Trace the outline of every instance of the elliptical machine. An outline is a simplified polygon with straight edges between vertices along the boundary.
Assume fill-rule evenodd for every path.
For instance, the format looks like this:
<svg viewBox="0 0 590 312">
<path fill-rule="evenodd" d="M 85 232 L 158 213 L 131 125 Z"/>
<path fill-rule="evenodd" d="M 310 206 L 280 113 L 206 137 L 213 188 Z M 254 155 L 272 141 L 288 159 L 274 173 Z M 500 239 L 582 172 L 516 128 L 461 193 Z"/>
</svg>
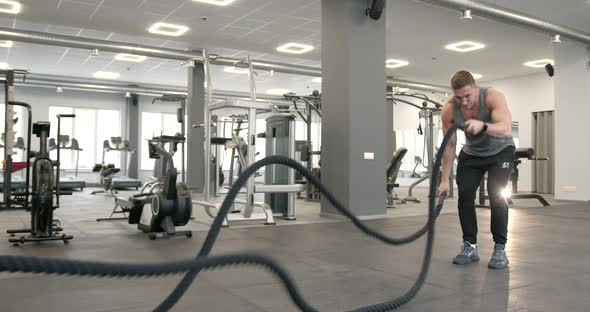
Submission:
<svg viewBox="0 0 590 312">
<path fill-rule="evenodd" d="M 192 216 L 192 198 L 190 190 L 184 182 L 177 182 L 178 172 L 174 166 L 173 157 L 179 143 L 184 144 L 186 138 L 179 133 L 175 136 L 160 136 L 148 141 L 149 154 L 151 159 L 156 159 L 154 170 L 154 180 L 145 184 L 140 193 L 133 196 L 127 200 L 116 198 L 116 204 L 124 211 L 129 212 L 128 224 L 138 224 L 138 229 L 148 234 L 150 239 L 183 235 L 187 237 L 192 237 L 192 231 L 176 231 L 176 226 L 185 226 Z M 168 152 L 165 148 L 166 144 L 170 145 Z"/>
<path fill-rule="evenodd" d="M 50 123 L 42 121 L 34 124 L 32 133 L 36 135 L 40 138 L 40 150 L 33 164 L 32 188 L 31 229 L 6 230 L 8 234 L 12 234 L 9 240 L 15 246 L 29 242 L 34 242 L 56 240 L 61 240 L 65 243 L 74 238 L 72 235 L 60 234 L 62 230 L 59 220 L 53 218 L 53 211 L 59 207 L 59 172 L 60 168 L 59 159 L 59 148 L 57 165 L 58 179 L 54 179 L 54 162 L 49 158 L 48 141 L 50 130 Z M 58 121 L 62 118 L 75 118 L 74 114 L 59 114 Z M 30 233 L 30 236 L 22 236 L 19 238 L 13 238 L 18 233 Z M 56 197 L 56 204 L 54 207 L 54 193 Z M 56 183 L 55 192 L 54 189 L 54 183 Z M 58 122 L 58 133 L 60 128 Z"/>
</svg>

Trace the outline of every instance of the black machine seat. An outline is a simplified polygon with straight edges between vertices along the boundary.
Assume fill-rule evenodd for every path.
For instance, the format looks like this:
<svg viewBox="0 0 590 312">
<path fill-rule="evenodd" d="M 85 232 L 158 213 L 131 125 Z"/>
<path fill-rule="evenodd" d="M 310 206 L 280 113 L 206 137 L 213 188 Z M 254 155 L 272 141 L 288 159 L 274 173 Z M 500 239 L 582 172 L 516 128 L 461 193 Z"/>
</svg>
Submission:
<svg viewBox="0 0 590 312">
<path fill-rule="evenodd" d="M 224 145 L 228 142 L 232 140 L 231 138 L 216 137 L 212 137 L 211 140 L 211 144 L 216 145 Z"/>
<path fill-rule="evenodd" d="M 518 187 L 519 171 L 518 166 L 522 163 L 521 159 L 536 160 L 534 161 L 543 160 L 547 160 L 550 158 L 541 158 L 535 157 L 535 148 L 516 148 L 514 156 L 513 168 L 510 176 L 510 180 L 512 183 L 512 192 L 511 197 L 506 199 L 510 203 L 512 203 L 512 199 L 535 199 L 539 201 L 543 206 L 550 206 L 549 202 L 545 199 L 542 195 L 534 193 L 518 193 Z M 487 207 L 485 204 L 485 200 L 489 198 L 485 194 L 485 182 L 484 184 L 485 176 L 480 183 L 479 198 L 479 203 L 478 207 Z"/>
<path fill-rule="evenodd" d="M 73 138 L 72 137 L 71 142 L 70 149 L 75 150 L 81 151 L 84 150 L 79 147 L 79 143 L 77 139 Z"/>
<path fill-rule="evenodd" d="M 186 137 L 180 134 L 178 134 L 173 136 L 167 135 L 161 135 L 159 138 L 162 140 L 170 142 L 177 142 L 181 143 L 186 141 Z"/>
<path fill-rule="evenodd" d="M 69 142 L 70 144 L 70 139 L 69 135 L 59 135 L 58 142 L 59 143 L 61 148 L 65 148 L 66 147 Z"/>
<path fill-rule="evenodd" d="M 26 149 L 25 145 L 24 138 L 20 137 L 18 137 L 14 147 L 18 149 L 24 150 L 25 149 Z"/>
<path fill-rule="evenodd" d="M 109 177 L 113 175 L 114 175 L 120 171 L 120 169 L 118 168 L 108 168 L 104 170 L 103 170 L 100 172 L 101 176 L 107 178 L 105 177 Z"/>
<path fill-rule="evenodd" d="M 399 187 L 399 184 L 395 183 L 398 174 L 402 163 L 402 160 L 407 152 L 406 148 L 402 147 L 395 152 L 386 171 L 387 183 L 386 189 L 389 194 L 394 187 Z"/>
<path fill-rule="evenodd" d="M 114 164 L 102 165 L 104 164 L 95 164 L 92 171 L 95 172 L 99 172 L 104 169 L 111 168 L 115 168 Z"/>
<path fill-rule="evenodd" d="M 54 138 L 50 138 L 48 142 L 49 151 L 50 150 L 58 149 L 57 148 L 56 142 Z"/>
</svg>

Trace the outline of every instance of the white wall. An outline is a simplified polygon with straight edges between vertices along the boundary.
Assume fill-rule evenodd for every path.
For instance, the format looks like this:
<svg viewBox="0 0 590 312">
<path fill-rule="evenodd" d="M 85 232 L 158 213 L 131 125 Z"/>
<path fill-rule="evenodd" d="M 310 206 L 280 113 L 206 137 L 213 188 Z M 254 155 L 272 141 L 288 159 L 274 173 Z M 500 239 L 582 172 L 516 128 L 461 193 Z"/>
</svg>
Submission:
<svg viewBox="0 0 590 312">
<path fill-rule="evenodd" d="M 590 68 L 589 64 L 590 54 L 587 47 L 570 42 L 565 42 L 554 46 L 555 67 L 556 71 L 555 80 L 555 148 L 556 152 L 555 161 L 555 177 L 556 181 L 555 188 L 555 199 L 590 201 L 590 187 L 587 176 L 590 171 L 590 147 L 587 137 L 590 132 L 590 124 L 587 119 L 590 114 Z"/>
<path fill-rule="evenodd" d="M 80 91 L 66 90 L 62 93 L 58 93 L 52 88 L 45 88 L 20 86 L 16 90 L 16 100 L 28 103 L 32 106 L 32 112 L 33 122 L 50 120 L 49 113 L 49 106 L 85 107 L 92 108 L 98 108 L 119 110 L 121 113 L 121 129 L 125 129 L 125 124 L 127 117 L 125 114 L 125 99 L 122 94 L 90 92 Z M 90 183 L 100 183 L 99 173 L 95 173 L 90 170 L 79 170 L 78 176 Z M 39 141 L 36 136 L 32 136 L 32 150 L 39 150 Z M 51 136 L 55 137 L 57 129 L 55 125 L 51 125 Z M 67 170 L 65 174 L 73 174 L 73 171 Z"/>
<path fill-rule="evenodd" d="M 553 80 L 541 69 L 542 73 L 531 75 L 511 78 L 482 83 L 483 86 L 492 86 L 505 94 L 512 113 L 513 121 L 518 121 L 519 128 L 518 143 L 518 147 L 532 147 L 532 112 L 540 111 L 555 110 L 554 89 Z M 523 163 L 519 167 L 520 178 L 518 183 L 519 191 L 532 191 L 532 162 L 523 159 Z"/>
</svg>

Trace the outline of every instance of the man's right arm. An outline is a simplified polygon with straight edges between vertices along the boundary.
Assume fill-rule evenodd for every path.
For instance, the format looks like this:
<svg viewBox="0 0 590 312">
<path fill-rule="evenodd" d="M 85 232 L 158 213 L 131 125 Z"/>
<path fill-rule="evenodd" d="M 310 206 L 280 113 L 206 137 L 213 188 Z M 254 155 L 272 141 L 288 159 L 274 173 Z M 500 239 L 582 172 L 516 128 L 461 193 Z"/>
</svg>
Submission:
<svg viewBox="0 0 590 312">
<path fill-rule="evenodd" d="M 455 158 L 457 137 L 456 132 L 451 138 L 443 155 L 442 168 L 441 184 L 449 181 L 450 176 L 453 166 L 453 162 Z M 447 102 L 444 106 L 441 113 L 441 117 L 443 126 L 443 134 L 446 135 L 448 131 L 453 125 L 454 121 L 453 106 L 451 102 Z"/>
</svg>

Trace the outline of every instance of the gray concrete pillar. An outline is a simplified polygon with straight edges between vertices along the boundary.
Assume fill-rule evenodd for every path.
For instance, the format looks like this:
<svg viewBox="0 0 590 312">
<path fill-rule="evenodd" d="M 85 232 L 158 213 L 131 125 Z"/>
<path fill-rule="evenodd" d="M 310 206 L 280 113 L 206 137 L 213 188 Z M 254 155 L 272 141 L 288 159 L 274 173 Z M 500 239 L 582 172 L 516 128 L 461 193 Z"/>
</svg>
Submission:
<svg viewBox="0 0 590 312">
<path fill-rule="evenodd" d="M 186 168 L 187 172 L 187 184 L 192 189 L 201 192 L 204 187 L 205 176 L 204 165 L 205 154 L 204 145 L 204 133 L 205 127 L 193 128 L 192 125 L 205 123 L 204 111 L 205 105 L 204 68 L 202 64 L 196 64 L 188 67 L 188 93 L 186 106 L 188 122 L 187 125 L 187 164 Z"/>
<path fill-rule="evenodd" d="M 139 109 L 138 105 L 139 97 L 137 94 L 130 94 L 130 96 L 126 98 L 127 122 L 127 133 L 126 137 L 129 142 L 132 148 L 136 149 L 137 153 L 130 153 L 128 157 L 129 161 L 127 169 L 127 176 L 134 179 L 139 179 L 139 169 L 138 165 L 139 151 L 139 146 L 141 143 L 139 133 Z"/>
<path fill-rule="evenodd" d="M 322 132 L 321 179 L 340 201 L 356 215 L 363 218 L 373 218 L 385 215 L 385 175 L 386 163 L 390 157 L 387 141 L 388 134 L 386 100 L 385 94 L 386 84 L 385 60 L 386 54 L 386 17 L 384 12 L 380 20 L 376 21 L 365 15 L 368 1 L 350 0 L 322 0 L 322 72 L 323 76 L 322 93 Z M 337 214 L 334 208 L 323 198 L 320 212 L 325 216 Z"/>
</svg>

